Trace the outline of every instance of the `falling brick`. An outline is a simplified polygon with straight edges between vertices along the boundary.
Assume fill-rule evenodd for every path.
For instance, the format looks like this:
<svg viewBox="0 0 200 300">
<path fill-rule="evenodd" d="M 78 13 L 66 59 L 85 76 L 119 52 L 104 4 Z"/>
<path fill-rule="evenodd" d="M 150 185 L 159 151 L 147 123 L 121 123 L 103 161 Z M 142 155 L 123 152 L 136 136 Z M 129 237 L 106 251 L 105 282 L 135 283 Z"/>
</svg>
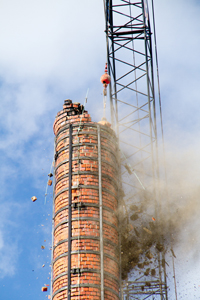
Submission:
<svg viewBox="0 0 200 300">
<path fill-rule="evenodd" d="M 32 199 L 31 200 L 34 202 L 38 199 L 36 198 L 38 197 L 34 196 L 30 198 Z"/>
<path fill-rule="evenodd" d="M 48 186 L 51 186 L 52 184 L 52 180 L 49 179 L 48 182 Z"/>
</svg>

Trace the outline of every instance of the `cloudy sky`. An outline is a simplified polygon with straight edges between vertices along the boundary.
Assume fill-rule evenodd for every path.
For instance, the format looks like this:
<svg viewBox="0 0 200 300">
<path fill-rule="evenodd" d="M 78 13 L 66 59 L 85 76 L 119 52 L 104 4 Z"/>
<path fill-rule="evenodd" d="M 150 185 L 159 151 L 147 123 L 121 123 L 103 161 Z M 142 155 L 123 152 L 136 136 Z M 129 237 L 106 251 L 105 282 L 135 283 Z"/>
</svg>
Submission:
<svg viewBox="0 0 200 300">
<path fill-rule="evenodd" d="M 52 127 L 56 113 L 61 110 L 64 99 L 68 98 L 83 103 L 88 87 L 89 91 L 87 107 L 94 121 L 98 121 L 102 116 L 102 87 L 99 80 L 104 71 L 106 52 L 104 28 L 103 0 L 58 1 L 52 0 L 19 1 L 0 0 L 0 140 L 1 169 L 0 218 L 0 293 L 2 299 L 9 300 L 13 298 L 26 300 L 45 299 L 45 295 L 40 291 L 43 284 L 50 284 L 49 278 L 51 255 L 50 247 L 51 241 L 52 186 L 48 188 L 46 202 L 45 195 L 47 181 L 53 157 L 53 134 Z M 200 207 L 198 203 L 200 172 L 200 144 L 199 140 L 200 118 L 200 83 L 199 35 L 200 21 L 200 3 L 196 0 L 155 0 L 155 11 L 159 66 L 165 138 L 169 182 L 174 182 L 169 194 L 184 213 L 190 209 L 188 214 L 183 214 L 182 230 L 179 237 L 180 242 L 176 247 L 176 266 L 178 299 L 200 299 L 200 258 L 198 253 L 200 244 L 198 214 Z M 34 194 L 39 199 L 32 204 L 31 198 Z M 43 244 L 45 249 L 40 249 Z"/>
</svg>

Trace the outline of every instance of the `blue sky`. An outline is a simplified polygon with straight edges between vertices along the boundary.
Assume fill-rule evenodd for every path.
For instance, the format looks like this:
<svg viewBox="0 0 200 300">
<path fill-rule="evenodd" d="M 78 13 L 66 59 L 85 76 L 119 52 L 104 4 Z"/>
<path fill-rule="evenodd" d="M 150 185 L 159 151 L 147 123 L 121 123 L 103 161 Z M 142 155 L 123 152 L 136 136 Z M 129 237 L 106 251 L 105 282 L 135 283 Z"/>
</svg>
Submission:
<svg viewBox="0 0 200 300">
<path fill-rule="evenodd" d="M 7 300 L 14 298 L 25 300 L 46 299 L 46 295 L 40 291 L 43 284 L 49 284 L 50 261 L 52 194 L 52 187 L 48 188 L 47 200 L 45 205 L 45 191 L 53 156 L 53 142 L 54 138 L 52 128 L 55 116 L 62 107 L 63 101 L 68 98 L 83 103 L 88 87 L 89 91 L 87 107 L 94 121 L 98 121 L 102 116 L 102 87 L 100 81 L 106 59 L 106 49 L 104 31 L 103 1 L 98 0 L 70 1 L 59 0 L 25 1 L 0 0 L 0 97 L 1 101 L 0 120 L 1 189 L 0 198 L 0 299 Z M 176 247 L 176 265 L 179 299 L 200 299 L 200 259 L 198 252 L 200 246 L 198 212 L 200 207 L 192 199 L 199 189 L 200 160 L 199 156 L 200 148 L 199 136 L 200 120 L 200 110 L 199 99 L 200 91 L 199 26 L 200 5 L 197 1 L 175 0 L 155 1 L 155 13 L 164 126 L 170 190 L 173 200 L 188 212 L 180 236 L 180 240 Z M 39 199 L 33 204 L 31 198 L 34 194 Z M 42 245 L 46 246 L 44 250 L 40 249 Z"/>
</svg>

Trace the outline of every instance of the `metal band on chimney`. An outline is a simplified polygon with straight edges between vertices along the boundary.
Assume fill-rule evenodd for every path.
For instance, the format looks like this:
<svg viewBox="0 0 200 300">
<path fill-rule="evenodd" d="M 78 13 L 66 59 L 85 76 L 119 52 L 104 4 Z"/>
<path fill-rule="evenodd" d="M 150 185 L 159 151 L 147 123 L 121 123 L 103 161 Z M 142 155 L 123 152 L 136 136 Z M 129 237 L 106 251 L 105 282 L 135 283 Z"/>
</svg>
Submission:
<svg viewBox="0 0 200 300">
<path fill-rule="evenodd" d="M 70 124 L 69 131 L 69 181 L 69 187 L 68 194 L 69 192 L 68 201 L 69 205 L 68 206 L 68 244 L 68 300 L 72 299 L 71 298 L 71 229 L 72 223 L 71 225 L 72 214 L 72 210 L 71 206 L 72 200 L 72 124 Z"/>
<path fill-rule="evenodd" d="M 101 126 L 97 125 L 98 135 L 98 162 L 99 180 L 99 211 L 100 229 L 100 261 L 101 279 L 101 300 L 104 300 L 104 255 L 103 250 L 104 252 L 103 237 L 103 213 L 102 190 L 102 182 L 101 163 L 101 142 L 100 127 Z"/>
</svg>

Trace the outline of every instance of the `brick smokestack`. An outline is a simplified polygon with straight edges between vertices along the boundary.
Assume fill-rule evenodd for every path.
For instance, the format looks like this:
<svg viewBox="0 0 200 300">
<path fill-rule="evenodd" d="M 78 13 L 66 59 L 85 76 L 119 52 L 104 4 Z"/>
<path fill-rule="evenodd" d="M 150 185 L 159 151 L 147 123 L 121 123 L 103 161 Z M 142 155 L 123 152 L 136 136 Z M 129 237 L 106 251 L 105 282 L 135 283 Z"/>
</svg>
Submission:
<svg viewBox="0 0 200 300">
<path fill-rule="evenodd" d="M 108 124 L 103 125 L 98 123 L 92 122 L 90 116 L 79 103 L 74 103 L 70 100 L 65 100 L 62 111 L 57 114 L 53 127 L 55 135 L 55 169 L 54 202 L 53 257 L 52 266 L 53 270 L 52 291 L 52 300 L 59 300 L 63 299 L 82 300 L 91 299 L 100 300 L 119 300 L 119 246 L 117 210 L 118 206 L 118 162 L 117 141 L 114 133 Z"/>
</svg>

